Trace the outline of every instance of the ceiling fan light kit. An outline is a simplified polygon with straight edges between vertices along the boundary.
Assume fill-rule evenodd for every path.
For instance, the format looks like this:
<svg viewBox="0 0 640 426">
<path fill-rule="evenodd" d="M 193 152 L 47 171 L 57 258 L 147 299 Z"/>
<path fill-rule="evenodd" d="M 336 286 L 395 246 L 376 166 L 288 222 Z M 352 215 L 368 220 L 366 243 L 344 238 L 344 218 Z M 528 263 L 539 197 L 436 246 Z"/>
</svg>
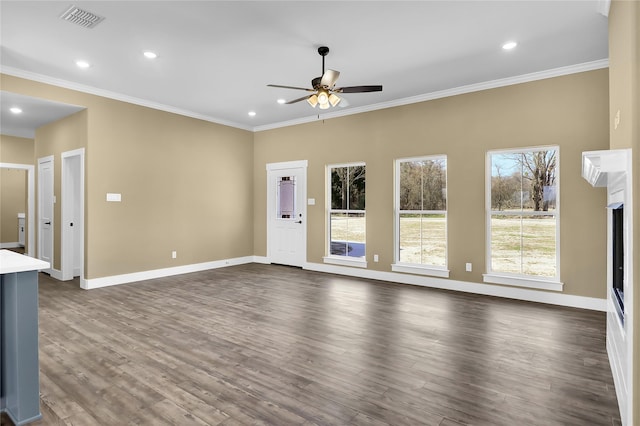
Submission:
<svg viewBox="0 0 640 426">
<path fill-rule="evenodd" d="M 328 98 L 330 104 L 335 107 L 335 106 L 339 104 L 341 100 L 342 99 L 333 93 L 331 93 Z"/>
<path fill-rule="evenodd" d="M 314 108 L 318 105 L 320 109 L 326 109 L 337 106 L 342 100 L 336 93 L 352 93 L 375 92 L 382 91 L 382 85 L 355 86 L 336 88 L 335 84 L 340 74 L 340 71 L 330 70 L 325 70 L 324 58 L 329 52 L 329 48 L 325 46 L 318 47 L 318 52 L 322 57 L 322 76 L 311 80 L 312 89 L 307 88 L 269 84 L 266 86 L 273 87 L 300 90 L 316 93 L 286 102 L 286 104 L 291 104 L 306 100 L 309 105 Z"/>
<path fill-rule="evenodd" d="M 318 96 L 315 94 L 313 94 L 306 99 L 310 106 L 312 106 L 314 109 L 318 103 Z"/>
</svg>

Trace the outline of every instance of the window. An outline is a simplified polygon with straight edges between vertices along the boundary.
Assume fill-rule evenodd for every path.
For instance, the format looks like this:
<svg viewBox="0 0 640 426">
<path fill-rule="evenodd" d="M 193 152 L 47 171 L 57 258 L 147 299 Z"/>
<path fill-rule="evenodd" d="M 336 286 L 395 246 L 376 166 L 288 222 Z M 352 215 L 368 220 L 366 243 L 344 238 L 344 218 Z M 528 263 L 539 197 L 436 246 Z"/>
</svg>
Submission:
<svg viewBox="0 0 640 426">
<path fill-rule="evenodd" d="M 396 160 L 395 199 L 395 223 L 396 229 L 395 262 L 391 269 L 398 272 L 409 272 L 448 277 L 447 262 L 447 192 L 446 175 L 447 163 L 446 156 L 431 156 L 418 158 Z"/>
<path fill-rule="evenodd" d="M 277 178 L 277 192 L 276 196 L 277 200 L 277 219 L 287 219 L 296 218 L 295 191 L 295 176 L 285 176 Z"/>
<path fill-rule="evenodd" d="M 328 166 L 328 183 L 329 207 L 328 211 L 329 223 L 329 256 L 325 258 L 325 262 L 359 266 L 365 266 L 366 243 L 365 198 L 366 171 L 364 163 Z"/>
<path fill-rule="evenodd" d="M 488 242 L 487 273 L 484 280 L 489 282 L 555 290 L 561 290 L 563 285 L 559 282 L 559 216 L 558 151 L 557 146 L 522 150 L 494 151 L 488 153 L 487 163 L 487 228 Z"/>
</svg>

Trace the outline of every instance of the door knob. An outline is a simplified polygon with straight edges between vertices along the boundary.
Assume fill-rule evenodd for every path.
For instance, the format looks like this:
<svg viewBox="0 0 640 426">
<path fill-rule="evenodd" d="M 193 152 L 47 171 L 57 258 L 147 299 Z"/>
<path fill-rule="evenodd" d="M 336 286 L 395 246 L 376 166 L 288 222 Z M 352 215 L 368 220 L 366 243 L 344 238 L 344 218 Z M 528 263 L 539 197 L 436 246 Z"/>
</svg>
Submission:
<svg viewBox="0 0 640 426">
<path fill-rule="evenodd" d="M 300 221 L 296 221 L 295 223 L 300 224 L 302 223 L 301 219 Z"/>
<path fill-rule="evenodd" d="M 49 222 L 46 222 L 43 224 L 47 225 L 51 225 L 51 224 L 50 220 Z"/>
</svg>

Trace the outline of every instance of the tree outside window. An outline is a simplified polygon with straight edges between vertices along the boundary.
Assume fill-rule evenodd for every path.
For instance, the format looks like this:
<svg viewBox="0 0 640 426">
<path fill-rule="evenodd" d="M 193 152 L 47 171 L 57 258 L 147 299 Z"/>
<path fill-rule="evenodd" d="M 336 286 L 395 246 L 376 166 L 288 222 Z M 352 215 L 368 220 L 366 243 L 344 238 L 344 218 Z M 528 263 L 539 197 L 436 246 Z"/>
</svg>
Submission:
<svg viewBox="0 0 640 426">
<path fill-rule="evenodd" d="M 398 210 L 396 217 L 396 222 L 398 227 L 397 262 L 403 264 L 442 267 L 447 267 L 447 238 L 446 234 L 447 214 L 446 156 L 435 156 L 412 159 L 398 160 L 397 165 L 399 176 L 396 189 Z"/>
<path fill-rule="evenodd" d="M 494 151 L 489 153 L 490 171 L 490 207 L 488 215 L 489 225 L 489 272 L 550 278 L 558 278 L 558 224 L 559 220 L 558 199 L 558 148 L 545 148 L 522 151 Z"/>
<path fill-rule="evenodd" d="M 357 258 L 364 258 L 366 245 L 365 197 L 366 175 L 366 168 L 363 163 L 352 164 L 329 167 L 330 175 L 329 189 L 330 193 L 330 203 L 329 216 L 330 220 L 329 233 L 329 255 L 334 256 L 345 256 Z"/>
</svg>

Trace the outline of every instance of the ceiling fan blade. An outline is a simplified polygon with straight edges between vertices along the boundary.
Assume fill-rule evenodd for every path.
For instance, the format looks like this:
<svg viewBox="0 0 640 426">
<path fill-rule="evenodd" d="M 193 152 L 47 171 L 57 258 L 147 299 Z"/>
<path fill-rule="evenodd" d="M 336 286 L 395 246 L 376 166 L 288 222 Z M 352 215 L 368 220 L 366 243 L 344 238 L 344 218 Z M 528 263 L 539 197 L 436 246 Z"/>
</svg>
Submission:
<svg viewBox="0 0 640 426">
<path fill-rule="evenodd" d="M 338 88 L 332 91 L 339 93 L 353 93 L 374 92 L 378 92 L 382 91 L 382 85 L 367 85 L 363 86 L 355 86 Z"/>
<path fill-rule="evenodd" d="M 302 90 L 311 92 L 315 91 L 314 89 L 298 87 L 281 85 L 268 84 L 267 86 L 270 87 L 283 88 L 287 89 Z"/>
<path fill-rule="evenodd" d="M 326 70 L 323 75 L 320 84 L 322 86 L 330 88 L 334 86 L 340 74 L 340 72 L 339 71 L 331 70 Z"/>
<path fill-rule="evenodd" d="M 284 104 L 291 104 L 299 102 L 305 100 L 309 98 L 309 96 L 304 96 L 287 102 Z"/>
</svg>

